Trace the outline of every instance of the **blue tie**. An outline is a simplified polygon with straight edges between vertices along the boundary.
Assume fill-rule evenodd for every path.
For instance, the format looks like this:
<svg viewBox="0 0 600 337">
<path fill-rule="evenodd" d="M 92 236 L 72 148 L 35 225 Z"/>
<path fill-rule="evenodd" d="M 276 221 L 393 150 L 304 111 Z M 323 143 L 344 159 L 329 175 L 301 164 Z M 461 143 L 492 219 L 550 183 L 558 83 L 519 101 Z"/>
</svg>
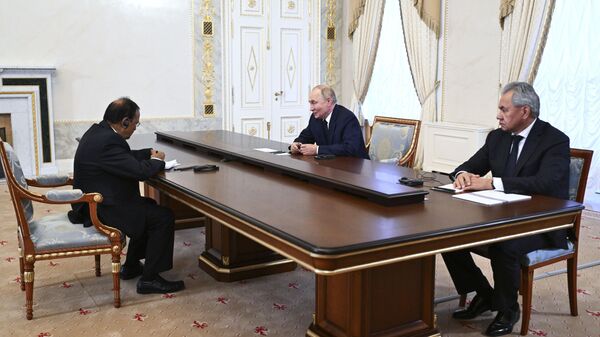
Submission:
<svg viewBox="0 0 600 337">
<path fill-rule="evenodd" d="M 516 135 L 512 135 L 512 144 L 510 152 L 508 156 L 508 160 L 507 160 L 504 172 L 503 177 L 511 177 L 515 176 L 516 172 L 517 160 L 519 144 L 523 137 Z"/>
</svg>

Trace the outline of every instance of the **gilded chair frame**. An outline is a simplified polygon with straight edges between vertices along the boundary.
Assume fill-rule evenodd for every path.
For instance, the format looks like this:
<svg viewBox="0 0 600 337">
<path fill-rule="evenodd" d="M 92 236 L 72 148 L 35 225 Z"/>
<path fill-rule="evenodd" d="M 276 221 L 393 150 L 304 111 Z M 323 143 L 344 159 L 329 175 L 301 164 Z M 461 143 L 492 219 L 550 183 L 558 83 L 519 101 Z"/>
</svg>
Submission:
<svg viewBox="0 0 600 337">
<path fill-rule="evenodd" d="M 375 116 L 372 125 L 368 128 L 367 133 L 367 137 L 368 139 L 366 147 L 368 153 L 371 144 L 372 132 L 374 126 L 377 122 L 405 125 L 409 125 L 414 126 L 415 131 L 414 131 L 410 146 L 408 150 L 397 162 L 396 165 L 401 166 L 413 167 L 416 155 L 416 151 L 419 137 L 421 122 L 420 120 L 398 118 L 392 117 L 379 116 Z"/>
<path fill-rule="evenodd" d="M 570 312 L 572 316 L 578 316 L 577 299 L 577 267 L 580 225 L 581 215 L 578 215 L 569 234 L 569 239 L 573 244 L 573 251 L 569 253 L 549 259 L 530 265 L 521 265 L 520 287 L 519 291 L 522 296 L 522 314 L 520 334 L 524 336 L 528 334 L 531 313 L 533 282 L 535 269 L 566 260 L 567 262 L 567 277 Z M 580 177 L 577 186 L 577 193 L 575 199 L 578 203 L 583 203 L 585 195 L 585 191 L 593 154 L 593 151 L 584 149 L 570 148 L 570 158 L 579 158 L 583 159 L 583 163 Z M 461 294 L 460 299 L 459 306 L 465 306 L 466 302 L 466 294 Z M 474 250 L 478 254 L 487 257 L 485 248 L 483 251 Z"/>
<path fill-rule="evenodd" d="M 96 276 L 101 276 L 100 267 L 100 254 L 111 254 L 112 260 L 114 307 L 118 308 L 121 304 L 120 297 L 120 282 L 119 278 L 120 264 L 120 254 L 123 248 L 122 241 L 122 233 L 117 229 L 104 225 L 97 216 L 97 205 L 102 202 L 102 195 L 98 193 L 87 193 L 75 200 L 62 201 L 50 200 L 47 196 L 30 191 L 19 184 L 16 179 L 11 167 L 4 143 L 0 138 L 0 157 L 10 195 L 15 211 L 17 222 L 17 236 L 19 248 L 20 285 L 22 291 L 26 292 L 26 317 L 29 321 L 34 317 L 32 308 L 33 302 L 34 267 L 35 261 L 94 255 Z M 45 250 L 36 250 L 32 240 L 29 225 L 22 204 L 22 200 L 29 200 L 33 202 L 48 204 L 59 204 L 88 203 L 92 224 L 99 233 L 107 237 L 110 243 L 98 245 L 59 249 Z M 72 179 L 68 178 L 64 183 L 40 184 L 34 179 L 25 179 L 28 186 L 37 187 L 58 187 L 72 184 Z"/>
</svg>

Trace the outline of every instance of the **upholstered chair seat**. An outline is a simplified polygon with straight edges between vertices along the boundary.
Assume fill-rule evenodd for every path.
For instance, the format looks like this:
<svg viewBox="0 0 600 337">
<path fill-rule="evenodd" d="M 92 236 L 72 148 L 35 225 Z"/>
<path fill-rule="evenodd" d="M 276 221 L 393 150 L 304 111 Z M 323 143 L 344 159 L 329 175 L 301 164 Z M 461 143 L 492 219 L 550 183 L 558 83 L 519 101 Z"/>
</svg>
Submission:
<svg viewBox="0 0 600 337">
<path fill-rule="evenodd" d="M 42 195 L 29 190 L 29 186 L 46 188 L 72 185 L 72 178 L 62 175 L 45 175 L 29 179 L 25 177 L 16 153 L 9 144 L 0 140 L 0 158 L 15 211 L 17 226 L 21 288 L 26 293 L 26 319 L 33 319 L 33 299 L 34 265 L 36 261 L 62 258 L 94 255 L 96 276 L 100 276 L 100 254 L 110 254 L 112 258 L 113 294 L 115 307 L 120 307 L 120 283 L 119 279 L 120 261 L 120 254 L 123 248 L 125 236 L 117 229 L 104 225 L 97 216 L 97 204 L 102 202 L 102 196 L 97 193 L 89 193 L 85 194 L 80 190 L 48 190 Z M 92 226 L 86 227 L 82 224 L 75 224 L 71 223 L 66 212 L 34 218 L 34 203 L 70 205 L 74 203 L 87 203 L 90 211 Z"/>
</svg>

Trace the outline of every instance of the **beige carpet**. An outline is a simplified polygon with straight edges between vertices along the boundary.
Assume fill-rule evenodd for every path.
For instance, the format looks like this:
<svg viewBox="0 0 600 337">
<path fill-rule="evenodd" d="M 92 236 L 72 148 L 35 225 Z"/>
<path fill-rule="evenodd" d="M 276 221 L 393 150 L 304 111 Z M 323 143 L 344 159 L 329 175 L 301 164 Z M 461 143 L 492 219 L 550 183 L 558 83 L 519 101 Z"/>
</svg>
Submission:
<svg viewBox="0 0 600 337">
<path fill-rule="evenodd" d="M 175 268 L 164 276 L 172 279 L 183 278 L 188 289 L 172 295 L 139 295 L 135 293 L 136 280 L 122 281 L 122 307 L 117 309 L 112 306 L 110 260 L 104 256 L 102 264 L 103 277 L 95 278 L 93 270 L 93 257 L 88 257 L 42 261 L 36 264 L 34 295 L 34 320 L 26 321 L 24 310 L 24 293 L 20 291 L 18 280 L 19 273 L 16 237 L 16 220 L 6 185 L 0 182 L 0 272 L 2 284 L 0 288 L 0 336 L 260 336 L 304 336 L 314 310 L 314 274 L 299 268 L 293 272 L 234 283 L 220 283 L 215 281 L 197 267 L 197 258 L 204 244 L 204 228 L 190 229 L 177 232 L 175 246 Z M 566 275 L 554 276 L 535 281 L 530 336 L 600 336 L 600 265 L 579 271 L 579 317 L 569 316 Z M 450 313 L 457 307 L 457 299 L 440 303 L 436 307 L 439 328 L 444 336 L 479 336 L 493 317 L 491 313 L 471 322 L 460 322 L 450 319 Z M 590 213 L 583 221 L 580 265 L 600 260 L 600 218 L 597 213 Z M 436 298 L 445 298 L 456 294 L 443 264 L 438 258 L 437 267 Z M 37 218 L 65 208 L 41 206 L 36 207 Z M 564 264 L 549 267 L 536 275 L 565 267 Z M 481 266 L 488 270 L 489 262 L 482 260 Z"/>
</svg>

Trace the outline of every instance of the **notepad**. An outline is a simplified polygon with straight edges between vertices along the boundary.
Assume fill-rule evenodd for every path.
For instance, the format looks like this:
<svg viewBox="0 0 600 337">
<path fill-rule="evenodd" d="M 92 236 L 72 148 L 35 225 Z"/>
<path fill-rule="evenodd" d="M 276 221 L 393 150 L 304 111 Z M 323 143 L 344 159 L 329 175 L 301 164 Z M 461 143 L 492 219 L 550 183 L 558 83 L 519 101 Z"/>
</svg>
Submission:
<svg viewBox="0 0 600 337">
<path fill-rule="evenodd" d="M 475 202 L 480 204 L 489 205 L 495 205 L 514 202 L 519 201 L 531 199 L 531 196 L 527 195 L 517 194 L 504 193 L 500 191 L 490 190 L 486 190 L 484 191 L 480 191 L 469 193 L 465 193 L 453 195 L 454 198 Z"/>
</svg>

